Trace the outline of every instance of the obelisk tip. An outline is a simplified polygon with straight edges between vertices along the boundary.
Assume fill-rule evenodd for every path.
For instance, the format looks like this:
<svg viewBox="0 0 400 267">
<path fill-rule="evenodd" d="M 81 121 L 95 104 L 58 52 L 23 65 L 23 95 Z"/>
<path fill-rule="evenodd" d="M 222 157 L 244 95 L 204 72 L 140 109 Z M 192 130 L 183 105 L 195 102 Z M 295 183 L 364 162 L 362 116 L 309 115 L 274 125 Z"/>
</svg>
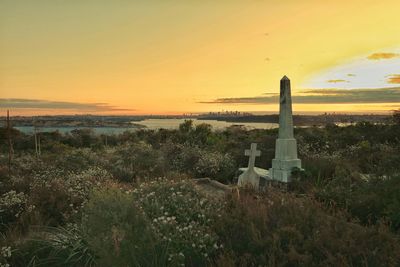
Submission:
<svg viewBox="0 0 400 267">
<path fill-rule="evenodd" d="M 280 80 L 289 80 L 289 79 L 286 75 Z"/>
</svg>

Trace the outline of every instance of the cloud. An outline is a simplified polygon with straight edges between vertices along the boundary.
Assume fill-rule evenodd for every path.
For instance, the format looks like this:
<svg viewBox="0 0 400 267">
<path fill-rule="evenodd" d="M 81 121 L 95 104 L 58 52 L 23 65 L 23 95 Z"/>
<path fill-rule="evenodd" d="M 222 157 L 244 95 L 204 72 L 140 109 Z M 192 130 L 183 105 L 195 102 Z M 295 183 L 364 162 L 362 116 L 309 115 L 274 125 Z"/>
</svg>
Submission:
<svg viewBox="0 0 400 267">
<path fill-rule="evenodd" d="M 393 84 L 400 84 L 400 74 L 393 74 L 388 76 L 389 78 L 387 80 L 388 83 Z"/>
<path fill-rule="evenodd" d="M 301 92 L 301 95 L 295 95 L 292 97 L 294 102 L 298 104 L 330 104 L 373 103 L 400 103 L 400 87 L 394 87 L 390 88 L 362 89 L 315 89 L 305 90 Z M 252 97 L 230 98 L 220 98 L 210 101 L 199 102 L 206 104 L 275 104 L 279 103 L 279 96 L 260 96 Z"/>
<path fill-rule="evenodd" d="M 332 79 L 334 80 L 329 80 L 326 82 L 331 83 L 338 83 L 349 82 L 349 81 L 341 79 Z"/>
<path fill-rule="evenodd" d="M 396 109 L 400 109 L 400 104 L 396 104 L 398 105 L 386 105 L 383 107 L 395 108 Z"/>
<path fill-rule="evenodd" d="M 372 60 L 376 60 L 389 59 L 396 58 L 400 57 L 400 54 L 396 53 L 373 53 L 367 57 L 367 59 Z"/>
<path fill-rule="evenodd" d="M 87 103 L 71 102 L 53 101 L 45 100 L 29 99 L 7 98 L 0 98 L 0 108 L 4 108 L 29 109 L 44 109 L 67 110 L 75 110 L 87 112 L 96 112 L 119 111 L 134 111 L 130 109 L 123 109 L 110 105 L 106 103 Z"/>
<path fill-rule="evenodd" d="M 262 95 L 279 95 L 279 93 L 265 93 Z"/>
</svg>

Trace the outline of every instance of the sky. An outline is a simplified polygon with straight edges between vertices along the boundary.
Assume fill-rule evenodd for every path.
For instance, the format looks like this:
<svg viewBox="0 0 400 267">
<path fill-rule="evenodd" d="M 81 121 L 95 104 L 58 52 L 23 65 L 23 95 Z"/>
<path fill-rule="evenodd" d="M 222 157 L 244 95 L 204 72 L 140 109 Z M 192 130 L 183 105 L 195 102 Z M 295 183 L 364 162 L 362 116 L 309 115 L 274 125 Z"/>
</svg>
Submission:
<svg viewBox="0 0 400 267">
<path fill-rule="evenodd" d="M 278 112 L 278 104 L 276 95 L 279 91 L 279 81 L 285 74 L 291 79 L 294 113 L 348 112 L 381 113 L 400 108 L 400 0 L 338 0 L 334 1 L 308 0 L 130 0 L 0 0 L 0 112 L 10 109 L 13 115 L 72 114 L 175 114 L 230 110 L 264 112 Z"/>
</svg>

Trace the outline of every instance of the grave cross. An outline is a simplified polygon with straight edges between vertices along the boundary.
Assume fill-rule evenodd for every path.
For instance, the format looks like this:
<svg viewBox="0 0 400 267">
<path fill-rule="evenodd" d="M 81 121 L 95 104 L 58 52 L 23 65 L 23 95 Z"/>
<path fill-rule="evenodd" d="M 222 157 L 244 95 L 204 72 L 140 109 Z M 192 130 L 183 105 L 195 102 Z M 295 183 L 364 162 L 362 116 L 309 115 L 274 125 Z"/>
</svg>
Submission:
<svg viewBox="0 0 400 267">
<path fill-rule="evenodd" d="M 255 163 L 255 159 L 261 155 L 261 151 L 257 150 L 257 144 L 252 142 L 250 150 L 245 150 L 245 156 L 249 156 L 248 170 L 253 169 L 254 169 Z"/>
</svg>

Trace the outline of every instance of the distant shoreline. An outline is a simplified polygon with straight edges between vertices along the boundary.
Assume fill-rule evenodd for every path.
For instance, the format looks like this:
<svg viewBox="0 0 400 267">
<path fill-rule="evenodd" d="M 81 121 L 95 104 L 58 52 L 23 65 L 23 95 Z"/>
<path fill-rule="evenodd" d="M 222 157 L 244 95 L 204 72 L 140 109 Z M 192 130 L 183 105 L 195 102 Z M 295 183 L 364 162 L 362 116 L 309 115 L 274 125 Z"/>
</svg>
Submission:
<svg viewBox="0 0 400 267">
<path fill-rule="evenodd" d="M 389 122 L 392 116 L 386 115 L 358 115 L 336 114 L 327 114 L 325 115 L 293 115 L 293 122 L 295 126 L 319 126 L 328 124 L 333 123 L 344 123 L 348 124 L 360 122 L 383 123 Z M 259 115 L 237 116 L 206 116 L 198 118 L 200 120 L 213 120 L 230 122 L 245 123 L 279 123 L 279 114 L 274 114 L 272 115 Z"/>
<path fill-rule="evenodd" d="M 61 128 L 66 128 L 70 129 L 75 128 L 134 129 L 141 129 L 172 128 L 176 128 L 176 123 L 191 119 L 197 121 L 219 126 L 231 124 L 279 124 L 279 114 L 265 115 L 241 114 L 240 115 L 230 114 L 207 114 L 209 115 L 187 116 L 157 116 L 153 117 L 131 116 L 61 116 L 27 117 L 11 117 L 12 127 Z M 381 123 L 388 123 L 391 119 L 391 115 L 363 114 L 365 115 L 347 114 L 325 114 L 321 115 L 293 115 L 294 126 L 321 126 L 329 124 L 351 124 L 360 122 Z M 5 120 L 4 119 L 0 125 L 5 126 Z"/>
</svg>

